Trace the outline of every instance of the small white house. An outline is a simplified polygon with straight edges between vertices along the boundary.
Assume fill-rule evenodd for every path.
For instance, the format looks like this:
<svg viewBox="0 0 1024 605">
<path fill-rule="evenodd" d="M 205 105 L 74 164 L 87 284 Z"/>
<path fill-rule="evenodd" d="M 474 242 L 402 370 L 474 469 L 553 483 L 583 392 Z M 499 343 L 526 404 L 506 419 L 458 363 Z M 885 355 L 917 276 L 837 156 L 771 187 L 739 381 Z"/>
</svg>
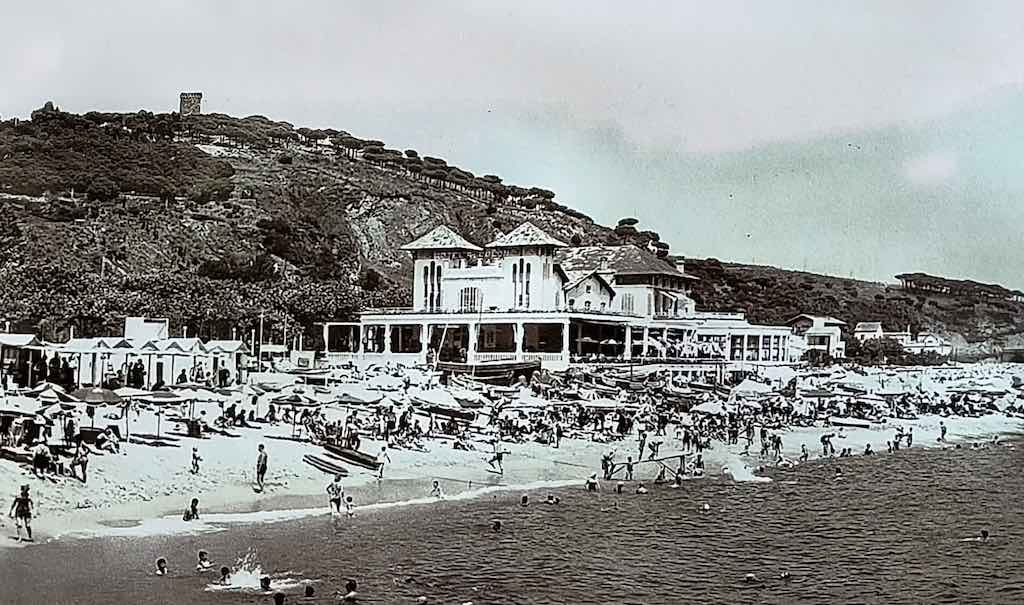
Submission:
<svg viewBox="0 0 1024 605">
<path fill-rule="evenodd" d="M 790 327 L 794 336 L 803 338 L 806 350 L 818 350 L 826 352 L 834 359 L 840 359 L 845 358 L 845 344 L 842 339 L 842 329 L 847 323 L 832 317 L 801 314 L 786 322 Z"/>
</svg>

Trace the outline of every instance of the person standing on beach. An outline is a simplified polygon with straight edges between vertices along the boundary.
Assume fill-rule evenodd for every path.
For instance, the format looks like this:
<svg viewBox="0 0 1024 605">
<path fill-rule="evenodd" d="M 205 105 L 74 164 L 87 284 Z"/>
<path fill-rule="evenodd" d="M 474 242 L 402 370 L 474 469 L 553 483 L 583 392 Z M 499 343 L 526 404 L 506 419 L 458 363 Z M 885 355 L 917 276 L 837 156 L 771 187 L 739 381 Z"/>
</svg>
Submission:
<svg viewBox="0 0 1024 605">
<path fill-rule="evenodd" d="M 342 478 L 342 474 L 336 474 L 333 481 L 327 485 L 326 490 L 329 497 L 329 507 L 332 511 L 340 514 L 344 492 L 341 482 Z"/>
<path fill-rule="evenodd" d="M 493 440 L 494 455 L 488 462 L 492 469 L 495 468 L 495 462 L 499 473 L 503 475 L 503 464 L 502 464 L 504 453 L 501 444 L 500 438 L 496 437 Z"/>
<path fill-rule="evenodd" d="M 938 441 L 945 442 L 946 440 L 947 427 L 945 426 L 944 422 L 940 421 L 940 436 Z"/>
<path fill-rule="evenodd" d="M 22 541 L 21 532 L 23 526 L 26 530 L 28 543 L 33 541 L 31 524 L 31 520 L 34 512 L 34 504 L 29 493 L 30 489 L 28 484 L 21 486 L 20 495 L 15 497 L 10 511 L 9 515 L 15 519 L 18 541 Z"/>
<path fill-rule="evenodd" d="M 83 442 L 80 442 L 77 450 L 71 462 L 72 473 L 75 474 L 75 468 L 80 467 L 82 472 L 81 481 L 86 484 L 87 480 L 87 470 L 89 459 L 89 455 L 93 453 L 90 448 Z"/>
<path fill-rule="evenodd" d="M 268 465 L 268 457 L 264 444 L 259 444 L 258 449 L 258 454 L 256 466 L 256 483 L 261 491 L 264 487 L 264 480 Z"/>
<path fill-rule="evenodd" d="M 391 460 L 387 451 L 387 447 L 383 445 L 380 452 L 376 458 L 376 462 L 378 466 L 378 480 L 382 480 L 385 466 L 386 463 L 391 463 Z"/>
<path fill-rule="evenodd" d="M 192 447 L 191 464 L 191 474 L 199 474 L 199 464 L 202 459 L 198 453 L 197 447 Z"/>
<path fill-rule="evenodd" d="M 907 444 L 907 448 L 910 448 L 912 446 L 913 438 L 913 429 L 914 428 L 910 427 L 906 436 Z"/>
</svg>

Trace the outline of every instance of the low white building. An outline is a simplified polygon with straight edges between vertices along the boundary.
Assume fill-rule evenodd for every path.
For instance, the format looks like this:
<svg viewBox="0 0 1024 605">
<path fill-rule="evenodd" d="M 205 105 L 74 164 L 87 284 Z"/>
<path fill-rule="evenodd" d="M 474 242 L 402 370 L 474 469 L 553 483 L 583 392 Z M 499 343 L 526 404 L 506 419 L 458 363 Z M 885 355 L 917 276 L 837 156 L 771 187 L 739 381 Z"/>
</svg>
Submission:
<svg viewBox="0 0 1024 605">
<path fill-rule="evenodd" d="M 855 326 L 854 335 L 859 341 L 864 342 L 868 340 L 885 338 L 894 340 L 900 343 L 907 352 L 917 354 L 932 352 L 944 356 L 950 356 L 953 352 L 953 346 L 949 341 L 934 333 L 924 332 L 914 335 L 908 326 L 905 331 L 889 332 L 884 331 L 881 322 L 860 322 Z"/>
<path fill-rule="evenodd" d="M 847 323 L 833 317 L 802 314 L 790 319 L 787 323 L 790 327 L 794 336 L 802 340 L 802 347 L 805 351 L 810 350 L 817 350 L 825 352 L 834 359 L 840 359 L 845 358 L 845 343 L 842 339 L 842 329 Z"/>
<path fill-rule="evenodd" d="M 413 307 L 369 310 L 361 314 L 359 322 L 326 322 L 323 327 L 327 361 L 336 363 L 356 360 L 422 363 L 433 360 L 467 367 L 540 361 L 548 369 L 562 370 L 574 363 L 646 363 L 671 361 L 718 374 L 743 368 L 750 362 L 787 364 L 790 332 L 787 327 L 753 326 L 739 313 L 697 313 L 687 285 L 695 279 L 647 250 L 634 246 L 570 247 L 527 221 L 482 247 L 468 241 L 446 226 L 439 226 L 402 248 L 414 255 Z"/>
</svg>

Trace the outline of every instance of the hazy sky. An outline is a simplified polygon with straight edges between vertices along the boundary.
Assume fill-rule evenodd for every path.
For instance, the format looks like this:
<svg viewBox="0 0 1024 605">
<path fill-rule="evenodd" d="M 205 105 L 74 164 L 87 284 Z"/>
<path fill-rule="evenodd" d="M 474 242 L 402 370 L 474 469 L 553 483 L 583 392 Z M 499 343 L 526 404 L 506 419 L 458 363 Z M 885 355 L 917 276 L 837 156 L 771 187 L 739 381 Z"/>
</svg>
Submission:
<svg viewBox="0 0 1024 605">
<path fill-rule="evenodd" d="M 0 38 L 0 116 L 26 115 L 50 98 L 64 110 L 175 110 L 180 90 L 204 91 L 204 110 L 288 120 L 297 126 L 332 127 L 443 158 L 478 173 L 498 173 L 508 182 L 552 188 L 563 202 L 607 223 L 631 214 L 672 244 L 674 252 L 886 280 L 901 271 L 920 271 L 1024 286 L 1024 6 L 1024 2 L 907 1 L 851 2 L 548 2 L 261 2 L 23 2 L 4 7 L 5 34 Z"/>
</svg>

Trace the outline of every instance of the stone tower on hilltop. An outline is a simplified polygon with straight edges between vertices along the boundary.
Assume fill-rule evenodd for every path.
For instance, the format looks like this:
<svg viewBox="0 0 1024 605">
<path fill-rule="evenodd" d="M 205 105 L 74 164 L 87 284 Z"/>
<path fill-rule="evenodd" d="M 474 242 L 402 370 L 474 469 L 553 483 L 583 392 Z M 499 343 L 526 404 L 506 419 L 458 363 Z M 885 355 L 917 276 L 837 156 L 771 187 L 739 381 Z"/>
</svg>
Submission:
<svg viewBox="0 0 1024 605">
<path fill-rule="evenodd" d="M 202 92 L 182 92 L 180 95 L 180 100 L 179 113 L 181 117 L 200 114 L 201 110 Z"/>
</svg>

